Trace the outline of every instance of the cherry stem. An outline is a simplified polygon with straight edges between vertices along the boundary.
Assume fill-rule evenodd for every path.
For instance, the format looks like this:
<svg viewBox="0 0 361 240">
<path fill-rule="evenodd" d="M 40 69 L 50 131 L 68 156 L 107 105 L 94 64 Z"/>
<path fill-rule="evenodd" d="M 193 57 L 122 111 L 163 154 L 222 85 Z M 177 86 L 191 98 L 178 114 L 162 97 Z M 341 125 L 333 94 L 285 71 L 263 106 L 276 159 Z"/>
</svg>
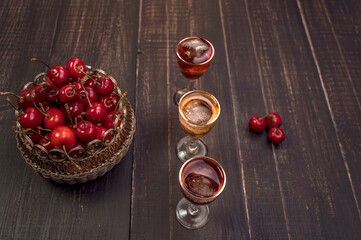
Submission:
<svg viewBox="0 0 361 240">
<path fill-rule="evenodd" d="M 81 116 L 83 113 L 80 115 L 80 118 L 83 122 L 83 129 L 87 128 L 86 122 L 85 121 L 83 117 Z M 85 112 L 84 114 L 86 114 Z"/>
<path fill-rule="evenodd" d="M 70 112 L 68 104 L 64 104 L 64 107 L 69 117 L 71 124 L 72 126 L 73 124 L 72 117 Z"/>
<path fill-rule="evenodd" d="M 51 132 L 52 130 L 40 127 L 41 126 L 36 127 L 40 130 L 48 132 Z"/>
<path fill-rule="evenodd" d="M 118 101 L 114 111 L 113 114 L 112 118 L 114 121 L 115 117 L 115 114 L 118 109 L 120 103 L 127 94 L 127 92 L 126 90 L 120 98 L 119 101 Z"/>
<path fill-rule="evenodd" d="M 90 107 L 92 107 L 92 105 L 90 99 L 89 100 L 88 94 L 83 83 L 80 81 L 80 83 L 85 93 L 85 95 L 89 104 Z"/>
<path fill-rule="evenodd" d="M 265 119 L 267 117 L 273 117 L 270 115 L 266 115 L 260 118 L 261 119 Z"/>
<path fill-rule="evenodd" d="M 24 131 L 20 131 L 15 129 L 17 128 L 15 126 L 11 126 L 13 127 L 10 129 L 12 129 L 14 133 L 26 134 L 26 132 Z"/>
<path fill-rule="evenodd" d="M 33 134 L 38 134 L 40 137 L 46 139 L 44 140 L 48 140 L 48 138 L 44 136 L 41 134 L 40 134 L 33 129 L 28 128 L 23 131 L 28 132 L 29 131 L 35 133 Z"/>
<path fill-rule="evenodd" d="M 90 79 L 94 81 L 96 85 L 97 84 L 99 86 L 102 84 L 98 82 L 95 80 L 95 78 L 94 80 L 92 76 L 85 72 L 78 66 L 77 65 L 76 69 L 84 74 Z"/>
<path fill-rule="evenodd" d="M 75 125 L 73 125 L 73 129 L 77 128 L 78 118 L 77 116 L 75 119 Z"/>
<path fill-rule="evenodd" d="M 82 168 L 72 160 L 72 159 L 68 154 L 66 150 L 65 145 L 63 145 L 63 150 L 65 154 L 71 163 L 75 165 L 75 166 L 79 171 L 83 169 Z"/>
<path fill-rule="evenodd" d="M 42 103 L 39 103 L 40 106 L 43 112 L 45 112 L 45 110 Z"/>
<path fill-rule="evenodd" d="M 8 95 L 12 95 L 18 97 L 16 98 L 24 99 L 24 97 L 22 97 L 12 92 L 0 92 L 0 96 Z"/>
<path fill-rule="evenodd" d="M 19 110 L 18 109 L 11 101 L 9 97 L 5 97 L 7 98 L 5 99 L 15 110 Z"/>
<path fill-rule="evenodd" d="M 109 104 L 113 104 L 111 103 L 115 104 L 118 102 L 115 100 L 109 100 L 105 103 Z"/>
<path fill-rule="evenodd" d="M 32 101 L 35 108 L 43 115 L 47 118 L 51 117 L 50 116 L 40 109 L 36 104 L 33 98 L 31 98 Z"/>
<path fill-rule="evenodd" d="M 13 126 L 12 129 L 15 133 L 24 134 L 28 134 L 30 132 L 36 134 L 38 134 L 40 137 L 46 139 L 44 140 L 48 140 L 48 138 L 41 134 L 37 132 L 34 129 L 28 128 L 22 130 L 24 131 L 16 130 L 16 127 Z M 43 129 L 38 128 L 41 130 Z"/>
<path fill-rule="evenodd" d="M 36 58 L 31 58 L 30 61 L 35 61 L 40 62 L 45 65 L 49 70 L 50 68 L 50 66 L 48 64 L 41 60 Z"/>
<path fill-rule="evenodd" d="M 47 90 L 46 89 L 46 88 L 44 88 L 38 92 L 42 93 Z M 45 83 L 45 85 L 46 85 L 46 84 Z"/>
<path fill-rule="evenodd" d="M 71 90 L 67 92 L 71 95 L 75 95 L 76 93 L 72 90 L 74 90 L 76 86 L 74 85 L 71 89 Z"/>
<path fill-rule="evenodd" d="M 86 115 L 90 117 L 93 122 L 94 122 L 94 120 L 92 116 L 86 112 L 82 112 L 81 115 Z M 83 121 L 84 121 L 84 120 L 83 119 Z"/>
<path fill-rule="evenodd" d="M 275 126 L 276 130 L 276 134 L 278 135 L 279 133 L 278 128 L 275 121 L 273 116 L 268 116 L 271 117 L 272 120 Z"/>
<path fill-rule="evenodd" d="M 86 97 L 86 95 L 82 95 L 77 93 L 71 92 L 69 90 L 69 93 L 73 95 L 82 97 Z"/>
</svg>

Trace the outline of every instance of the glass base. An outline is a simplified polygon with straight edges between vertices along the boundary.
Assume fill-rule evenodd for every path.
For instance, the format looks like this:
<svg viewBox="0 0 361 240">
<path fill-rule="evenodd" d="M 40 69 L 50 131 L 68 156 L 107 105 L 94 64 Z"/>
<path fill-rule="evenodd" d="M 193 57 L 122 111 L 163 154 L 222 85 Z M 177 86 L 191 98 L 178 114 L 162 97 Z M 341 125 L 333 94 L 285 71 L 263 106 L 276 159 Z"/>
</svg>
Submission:
<svg viewBox="0 0 361 240">
<path fill-rule="evenodd" d="M 191 158 L 198 156 L 206 156 L 208 152 L 207 146 L 206 145 L 201 139 L 193 138 L 189 136 L 187 136 L 183 138 L 177 143 L 176 149 L 177 157 L 178 157 L 180 161 L 184 162 Z M 196 147 L 191 148 L 194 150 L 192 150 L 191 151 L 190 144 L 194 139 L 196 143 Z"/>
<path fill-rule="evenodd" d="M 187 88 L 182 88 L 184 89 L 178 89 L 173 96 L 173 98 L 174 104 L 178 106 L 181 98 L 182 98 L 183 95 L 189 91 Z"/>
<path fill-rule="evenodd" d="M 176 209 L 176 213 L 177 219 L 178 220 L 180 224 L 189 229 L 197 229 L 201 228 L 207 224 L 209 219 L 209 212 L 210 214 L 209 207 L 206 205 L 192 205 L 196 208 L 192 209 L 191 207 L 191 203 L 187 200 L 188 199 L 182 198 L 177 205 Z"/>
</svg>

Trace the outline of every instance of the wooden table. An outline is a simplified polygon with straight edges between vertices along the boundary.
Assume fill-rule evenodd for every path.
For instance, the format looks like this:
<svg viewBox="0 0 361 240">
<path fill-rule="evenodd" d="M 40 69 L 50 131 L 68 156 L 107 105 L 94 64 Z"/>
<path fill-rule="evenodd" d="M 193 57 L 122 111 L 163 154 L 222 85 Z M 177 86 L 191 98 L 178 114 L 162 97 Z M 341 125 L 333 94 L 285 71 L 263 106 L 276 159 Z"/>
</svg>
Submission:
<svg viewBox="0 0 361 240">
<path fill-rule="evenodd" d="M 127 90 L 137 118 L 137 130 L 132 144 L 126 156 L 116 167 L 103 177 L 91 182 L 75 185 L 61 185 L 41 179 L 22 159 L 11 128 L 15 119 L 12 109 L 5 101 L 1 101 L 0 132 L 0 239 L 361 239 L 361 17 L 361 2 L 353 0 L 312 0 L 255 1 L 211 0 L 188 1 L 174 0 L 64 1 L 16 1 L 2 0 L 0 4 L 0 72 L 1 90 L 20 92 L 23 85 L 46 68 L 40 64 L 29 62 L 30 57 L 37 57 L 54 65 L 63 64 L 72 57 L 79 57 L 87 64 L 101 68 L 115 77 L 122 90 Z M 216 201 L 210 204 L 211 218 L 207 226 L 199 230 L 189 230 L 182 227 L 175 218 L 175 207 L 182 196 L 177 178 L 181 163 L 175 155 L 175 144 L 185 135 L 178 122 L 177 110 L 172 100 L 173 92 L 186 85 L 186 80 L 180 73 L 176 62 L 175 47 L 182 38 L 193 35 L 201 36 L 211 41 L 215 48 L 215 57 L 207 73 L 195 83 L 195 87 L 212 93 L 219 99 L 221 107 L 221 116 L 212 131 L 202 139 L 209 145 L 209 154 L 223 165 L 228 176 L 226 189 Z M 286 140 L 278 146 L 268 142 L 266 131 L 257 135 L 248 130 L 248 120 L 255 115 L 263 115 L 275 111 L 282 117 Z"/>
</svg>

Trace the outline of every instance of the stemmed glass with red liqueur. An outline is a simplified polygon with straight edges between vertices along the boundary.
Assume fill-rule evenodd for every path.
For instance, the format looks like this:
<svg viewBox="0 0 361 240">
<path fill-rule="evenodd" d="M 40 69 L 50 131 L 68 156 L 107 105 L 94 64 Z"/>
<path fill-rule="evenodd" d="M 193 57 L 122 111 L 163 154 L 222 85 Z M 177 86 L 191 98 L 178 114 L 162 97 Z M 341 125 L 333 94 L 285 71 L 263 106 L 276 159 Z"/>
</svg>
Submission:
<svg viewBox="0 0 361 240">
<path fill-rule="evenodd" d="M 177 106 L 179 101 L 184 94 L 189 91 L 194 89 L 193 85 L 195 81 L 201 77 L 207 70 L 213 58 L 214 54 L 214 48 L 212 44 L 207 40 L 203 38 L 197 37 L 187 37 L 179 42 L 177 48 L 177 59 L 178 65 L 182 74 L 187 78 L 188 82 L 187 88 L 179 89 L 174 95 L 174 101 Z"/>
<path fill-rule="evenodd" d="M 202 156 L 203 157 L 195 157 L 186 161 L 182 166 L 179 173 L 179 183 L 182 191 L 185 197 L 180 200 L 176 208 L 176 215 L 179 222 L 185 227 L 191 229 L 198 229 L 206 225 L 209 219 L 209 209 L 207 204 L 215 200 L 222 192 L 226 184 L 226 175 L 221 165 L 215 160 L 211 158 Z"/>
</svg>

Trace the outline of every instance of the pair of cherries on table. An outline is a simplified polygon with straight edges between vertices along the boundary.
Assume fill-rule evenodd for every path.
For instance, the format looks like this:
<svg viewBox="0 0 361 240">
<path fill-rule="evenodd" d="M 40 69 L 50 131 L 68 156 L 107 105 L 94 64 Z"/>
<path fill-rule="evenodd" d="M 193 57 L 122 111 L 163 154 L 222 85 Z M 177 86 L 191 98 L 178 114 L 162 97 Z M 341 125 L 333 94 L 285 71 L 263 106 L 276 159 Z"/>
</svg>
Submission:
<svg viewBox="0 0 361 240">
<path fill-rule="evenodd" d="M 283 131 L 279 128 L 281 126 L 282 120 L 280 116 L 276 113 L 270 113 L 263 117 L 257 116 L 252 117 L 249 121 L 249 129 L 254 132 L 258 133 L 264 131 L 267 127 L 268 129 L 268 138 L 272 143 L 277 144 L 282 143 L 285 139 L 285 135 Z"/>
<path fill-rule="evenodd" d="M 49 151 L 54 148 L 58 148 L 67 151 L 75 147 L 79 146 L 85 149 L 86 144 L 96 139 L 106 142 L 111 138 L 110 129 L 118 129 L 121 123 L 120 114 L 117 110 L 120 102 L 124 97 L 126 93 L 120 96 L 116 93 L 113 80 L 106 76 L 101 76 L 89 75 L 83 62 L 77 58 L 72 58 L 67 62 L 66 67 L 58 65 L 59 66 L 50 67 L 45 63 L 37 59 L 32 59 L 32 61 L 39 61 L 45 64 L 49 69 L 45 77 L 41 83 L 34 83 L 33 87 L 24 90 L 18 95 L 8 92 L 1 92 L 0 95 L 10 94 L 18 96 L 18 107 L 13 106 L 20 112 L 18 120 L 21 127 L 21 133 L 26 135 L 32 140 L 33 144 L 37 144 Z M 8 97 L 7 101 L 12 104 Z M 74 151 L 75 156 L 71 157 L 78 157 Z"/>
</svg>

